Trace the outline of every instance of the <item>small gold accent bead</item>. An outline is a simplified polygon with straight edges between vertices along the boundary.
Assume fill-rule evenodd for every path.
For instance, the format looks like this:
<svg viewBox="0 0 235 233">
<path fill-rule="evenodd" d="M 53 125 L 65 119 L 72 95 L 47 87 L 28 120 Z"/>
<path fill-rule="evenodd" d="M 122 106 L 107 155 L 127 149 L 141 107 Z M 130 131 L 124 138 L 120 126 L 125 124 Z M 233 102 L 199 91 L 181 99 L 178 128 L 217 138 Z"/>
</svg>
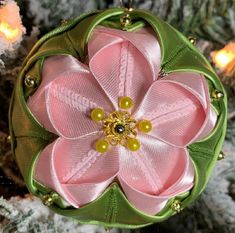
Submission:
<svg viewBox="0 0 235 233">
<path fill-rule="evenodd" d="M 109 147 L 109 144 L 106 140 L 102 139 L 100 141 L 99 139 L 96 143 L 95 148 L 96 146 L 96 151 L 101 152 L 99 153 L 104 153 L 108 151 Z"/>
<path fill-rule="evenodd" d="M 212 98 L 216 101 L 218 101 L 224 97 L 224 93 L 220 91 L 216 90 L 215 89 L 212 93 Z"/>
<path fill-rule="evenodd" d="M 129 14 L 124 14 L 120 19 L 121 25 L 124 27 L 126 27 L 132 24 L 132 22 L 131 18 Z"/>
<path fill-rule="evenodd" d="M 224 155 L 223 151 L 221 151 L 218 157 L 218 160 L 223 160 L 225 157 L 225 153 Z"/>
<path fill-rule="evenodd" d="M 133 138 L 128 138 L 126 144 L 127 148 L 132 151 L 136 151 L 139 150 L 139 149 L 141 145 L 141 144 L 137 139 Z"/>
<path fill-rule="evenodd" d="M 196 38 L 195 38 L 191 36 L 189 37 L 188 38 L 189 42 L 194 45 L 195 45 L 197 41 Z"/>
<path fill-rule="evenodd" d="M 31 77 L 33 76 L 27 75 L 24 80 L 24 83 L 26 87 L 31 88 L 35 87 L 35 78 Z"/>
<path fill-rule="evenodd" d="M 61 25 L 63 25 L 63 26 L 68 24 L 70 22 L 68 20 L 64 19 L 61 20 Z"/>
<path fill-rule="evenodd" d="M 103 109 L 99 108 L 96 108 L 92 110 L 91 115 L 91 119 L 94 121 L 98 122 L 103 120 L 104 118 L 104 114 L 105 116 Z"/>
<path fill-rule="evenodd" d="M 10 134 L 7 138 L 7 143 L 11 143 L 11 137 Z"/>
<path fill-rule="evenodd" d="M 152 129 L 152 123 L 150 121 L 146 120 L 141 120 L 138 124 L 138 128 L 141 132 L 146 133 L 150 132 Z"/>
<path fill-rule="evenodd" d="M 132 107 L 133 105 L 133 101 L 130 97 L 124 96 L 122 97 L 120 97 L 119 100 L 119 107 L 123 109 L 128 109 Z"/>
<path fill-rule="evenodd" d="M 50 206 L 54 203 L 55 200 L 59 197 L 57 193 L 50 193 L 52 194 L 47 194 L 42 197 L 43 204 L 49 207 Z"/>
<path fill-rule="evenodd" d="M 171 207 L 174 212 L 179 213 L 183 210 L 181 201 L 177 200 L 176 200 L 172 203 Z"/>
</svg>

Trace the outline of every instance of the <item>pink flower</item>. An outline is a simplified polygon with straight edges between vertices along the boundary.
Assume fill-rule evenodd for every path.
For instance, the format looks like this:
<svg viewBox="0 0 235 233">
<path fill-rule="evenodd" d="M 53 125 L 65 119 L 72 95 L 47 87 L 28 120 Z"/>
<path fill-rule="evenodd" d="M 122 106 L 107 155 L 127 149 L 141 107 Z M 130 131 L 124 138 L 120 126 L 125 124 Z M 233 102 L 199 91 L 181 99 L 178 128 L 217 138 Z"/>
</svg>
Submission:
<svg viewBox="0 0 235 233">
<path fill-rule="evenodd" d="M 156 214 L 163 208 L 168 200 L 191 189 L 194 184 L 194 168 L 186 146 L 207 136 L 213 128 L 216 122 L 216 115 L 210 105 L 209 93 L 205 78 L 201 75 L 196 73 L 176 72 L 169 74 L 164 77 L 159 77 L 161 65 L 161 53 L 159 44 L 156 38 L 150 30 L 143 29 L 133 33 L 101 27 L 97 27 L 88 43 L 88 59 L 87 64 L 83 64 L 75 58 L 69 55 L 53 56 L 47 59 L 44 65 L 41 84 L 36 92 L 28 101 L 29 107 L 36 118 L 46 129 L 60 136 L 43 150 L 36 165 L 35 179 L 59 193 L 69 204 L 77 208 L 95 200 L 114 180 L 119 182 L 128 200 L 138 209 L 148 214 Z M 92 120 L 91 111 L 98 108 L 103 109 L 107 120 L 110 113 L 121 113 L 119 98 L 127 95 L 133 102 L 133 107 L 127 110 L 130 118 L 137 121 L 146 120 L 151 124 L 152 130 L 146 133 L 134 127 L 135 134 L 134 138 L 140 142 L 140 148 L 134 152 L 125 145 L 126 141 L 115 143 L 118 145 L 109 145 L 107 152 L 103 153 L 98 152 L 95 146 L 98 140 L 102 139 L 106 140 L 107 136 L 104 131 L 104 123 Z M 112 125 L 110 131 L 112 135 Z"/>
</svg>

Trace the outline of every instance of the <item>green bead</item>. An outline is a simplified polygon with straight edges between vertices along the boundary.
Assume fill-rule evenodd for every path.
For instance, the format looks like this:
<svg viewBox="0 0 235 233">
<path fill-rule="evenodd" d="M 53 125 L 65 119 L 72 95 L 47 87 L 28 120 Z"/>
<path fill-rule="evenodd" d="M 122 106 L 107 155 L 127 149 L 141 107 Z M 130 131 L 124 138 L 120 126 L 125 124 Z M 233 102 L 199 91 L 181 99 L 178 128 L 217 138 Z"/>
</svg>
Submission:
<svg viewBox="0 0 235 233">
<path fill-rule="evenodd" d="M 103 120 L 104 118 L 104 114 L 105 116 L 103 109 L 99 108 L 95 108 L 97 109 L 93 109 L 91 113 L 91 119 L 94 121 L 98 122 Z"/>
<path fill-rule="evenodd" d="M 109 147 L 109 144 L 106 140 L 102 139 L 97 141 L 95 147 L 96 145 L 96 151 L 101 152 L 99 153 L 104 153 L 108 151 Z"/>
<path fill-rule="evenodd" d="M 126 144 L 127 148 L 131 151 L 136 151 L 140 148 L 141 144 L 137 139 L 133 138 L 129 138 L 128 140 L 127 138 L 127 143 Z"/>
<path fill-rule="evenodd" d="M 132 107 L 133 105 L 133 101 L 130 97 L 124 96 L 125 97 L 120 97 L 119 100 L 119 107 L 123 109 L 128 109 Z"/>
<path fill-rule="evenodd" d="M 138 124 L 138 128 L 141 132 L 146 133 L 150 132 L 152 129 L 152 123 L 150 121 L 146 120 L 141 120 Z"/>
</svg>

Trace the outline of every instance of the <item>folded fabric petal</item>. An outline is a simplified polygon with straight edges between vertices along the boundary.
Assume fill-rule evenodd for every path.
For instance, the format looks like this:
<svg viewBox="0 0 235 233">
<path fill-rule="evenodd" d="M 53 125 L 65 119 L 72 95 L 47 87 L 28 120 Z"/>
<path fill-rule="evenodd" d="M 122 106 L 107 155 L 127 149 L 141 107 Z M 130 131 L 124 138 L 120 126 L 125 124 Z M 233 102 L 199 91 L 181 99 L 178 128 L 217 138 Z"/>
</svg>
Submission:
<svg viewBox="0 0 235 233">
<path fill-rule="evenodd" d="M 177 77 L 183 77 L 181 78 L 164 79 L 154 82 L 146 94 L 139 108 L 134 115 L 138 119 L 144 118 L 150 120 L 153 125 L 153 129 L 150 133 L 151 135 L 172 145 L 179 146 L 186 146 L 198 137 L 198 135 L 202 129 L 207 123 L 210 109 L 210 104 L 208 102 L 206 91 L 204 86 L 205 84 L 201 75 L 186 73 L 178 73 Z M 213 124 L 207 124 L 209 125 L 213 126 Z"/>
<path fill-rule="evenodd" d="M 151 34 L 145 34 L 145 41 L 140 42 L 141 40 L 134 39 L 135 35 L 121 33 L 123 35 L 115 35 L 115 30 L 110 30 L 110 31 L 99 29 L 92 36 L 88 45 L 89 57 L 89 66 L 91 71 L 98 82 L 105 92 L 107 96 L 112 102 L 116 109 L 118 109 L 118 98 L 122 96 L 129 96 L 134 102 L 137 107 L 145 93 L 157 75 L 156 72 L 160 71 L 160 48 L 156 38 L 155 40 Z M 150 57 L 147 47 L 152 43 L 156 56 Z M 158 64 L 153 71 L 153 65 L 156 61 Z M 156 58 L 155 62 L 147 62 L 152 59 Z M 129 39 L 128 40 L 120 39 L 122 36 Z M 137 43 L 140 50 L 137 49 Z M 138 45 L 142 43 L 142 46 Z M 111 53 L 112 57 L 110 58 Z"/>
<path fill-rule="evenodd" d="M 97 198 L 112 181 L 118 172 L 119 164 L 117 152 L 114 148 L 107 153 L 101 154 L 92 149 L 93 144 L 100 135 L 94 134 L 87 136 L 74 140 L 71 140 L 60 138 L 45 148 L 45 149 L 41 154 L 36 164 L 35 179 L 39 182 L 55 190 L 70 204 L 75 207 L 79 207 L 92 201 Z"/>
<path fill-rule="evenodd" d="M 28 104 L 29 108 L 37 120 L 48 130 L 56 134 L 57 132 L 52 125 L 49 118 L 46 109 L 46 102 L 45 93 L 49 85 L 55 80 L 62 74 L 70 71 L 71 69 L 78 72 L 82 74 L 86 74 L 90 72 L 86 66 L 73 57 L 69 55 L 63 55 L 65 56 L 60 55 L 62 56 L 54 56 L 47 58 L 45 62 L 44 62 L 41 80 L 40 86 L 38 88 L 36 92 L 33 96 L 30 96 L 28 100 Z"/>
<path fill-rule="evenodd" d="M 154 77 L 154 79 L 158 79 L 158 77 L 161 67 L 161 50 L 160 45 L 157 39 L 156 40 L 156 35 L 151 28 L 143 28 L 137 31 L 133 34 L 123 30 L 118 30 L 109 28 L 109 29 L 99 26 L 94 33 L 95 34 L 105 33 L 110 36 L 111 35 L 115 37 L 116 38 L 122 38 L 124 42 L 125 41 L 129 41 L 136 49 L 140 51 L 145 58 L 149 65 L 152 72 L 152 77 Z"/>
<path fill-rule="evenodd" d="M 39 88 L 35 96 L 29 100 L 29 106 L 32 112 L 43 125 L 55 133 L 66 138 L 75 138 L 98 131 L 98 125 L 90 119 L 89 115 L 92 109 L 97 107 L 102 108 L 106 111 L 110 112 L 113 108 L 112 103 L 107 98 L 95 79 L 91 76 L 90 72 L 80 63 L 75 59 L 70 56 L 60 57 L 56 56 L 47 61 L 53 65 L 55 59 L 56 60 L 64 61 L 67 66 L 64 73 L 56 74 L 53 76 L 52 71 L 50 71 L 51 67 L 45 66 L 44 70 L 43 83 Z M 69 62 L 71 62 L 71 66 L 69 68 Z M 50 77 L 54 77 L 51 81 Z"/>
<path fill-rule="evenodd" d="M 217 116 L 216 112 L 214 110 L 210 104 L 210 99 L 208 86 L 205 77 L 202 75 L 194 73 L 180 72 L 174 72 L 176 73 L 171 73 L 163 78 L 163 80 L 169 80 L 180 83 L 181 85 L 190 91 L 196 96 L 197 96 L 202 105 L 205 110 L 206 116 L 205 120 L 201 128 L 189 144 L 202 139 L 210 133 L 214 128 L 216 124 Z"/>
<path fill-rule="evenodd" d="M 130 201 L 136 208 L 149 214 L 155 214 L 161 210 L 167 200 L 175 195 L 182 193 L 188 190 L 193 186 L 194 176 L 194 170 L 190 159 L 187 150 L 182 148 L 173 147 L 163 142 L 158 141 L 150 136 L 141 136 L 139 139 L 142 145 L 141 149 L 135 153 L 129 151 L 124 148 L 120 154 L 120 170 L 118 176 L 124 191 Z"/>
</svg>

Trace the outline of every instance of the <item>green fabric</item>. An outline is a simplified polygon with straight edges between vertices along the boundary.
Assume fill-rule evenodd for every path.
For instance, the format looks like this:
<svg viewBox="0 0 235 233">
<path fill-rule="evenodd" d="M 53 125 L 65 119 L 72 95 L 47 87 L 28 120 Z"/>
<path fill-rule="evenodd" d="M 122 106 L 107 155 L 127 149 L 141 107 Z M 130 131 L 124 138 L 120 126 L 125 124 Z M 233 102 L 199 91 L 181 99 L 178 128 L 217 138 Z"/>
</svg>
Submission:
<svg viewBox="0 0 235 233">
<path fill-rule="evenodd" d="M 42 149 L 57 137 L 45 130 L 32 115 L 26 104 L 27 97 L 33 93 L 37 88 L 28 88 L 24 87 L 24 77 L 29 74 L 36 79 L 36 85 L 40 85 L 42 68 L 45 59 L 49 56 L 61 54 L 65 55 L 69 54 L 83 61 L 87 53 L 87 43 L 93 30 L 97 25 L 101 25 L 121 29 L 120 18 L 124 12 L 124 9 L 111 9 L 100 12 L 92 12 L 88 14 L 84 14 L 44 36 L 35 46 L 26 59 L 24 63 L 15 87 L 11 102 L 9 115 L 10 129 L 12 140 L 12 149 L 15 157 L 28 188 L 32 193 L 40 197 L 53 191 L 33 180 L 34 165 Z M 225 90 L 208 62 L 184 36 L 166 23 L 157 18 L 147 11 L 137 10 L 130 12 L 133 24 L 124 30 L 133 31 L 146 25 L 150 25 L 156 33 L 161 46 L 162 56 L 162 71 L 166 73 L 174 71 L 194 71 L 199 72 L 206 76 L 210 92 L 217 90 L 221 91 L 225 94 L 224 98 L 218 101 L 212 100 L 211 104 L 218 114 L 218 119 L 216 127 L 210 135 L 202 141 L 193 144 L 188 147 L 191 158 L 192 157 L 196 172 L 195 186 L 191 191 L 175 198 L 182 201 L 183 208 L 195 200 L 205 187 L 207 183 L 221 149 L 224 139 L 226 130 L 227 108 L 227 100 Z M 113 183 L 97 200 L 79 209 L 65 208 L 62 198 L 60 198 L 50 207 L 56 212 L 63 215 L 73 217 L 82 223 L 97 224 L 108 227 L 137 228 L 145 226 L 153 223 L 163 221 L 176 213 L 170 208 L 174 198 L 168 202 L 165 208 L 156 216 L 147 215 L 139 211 L 130 204 L 117 183 Z"/>
</svg>

